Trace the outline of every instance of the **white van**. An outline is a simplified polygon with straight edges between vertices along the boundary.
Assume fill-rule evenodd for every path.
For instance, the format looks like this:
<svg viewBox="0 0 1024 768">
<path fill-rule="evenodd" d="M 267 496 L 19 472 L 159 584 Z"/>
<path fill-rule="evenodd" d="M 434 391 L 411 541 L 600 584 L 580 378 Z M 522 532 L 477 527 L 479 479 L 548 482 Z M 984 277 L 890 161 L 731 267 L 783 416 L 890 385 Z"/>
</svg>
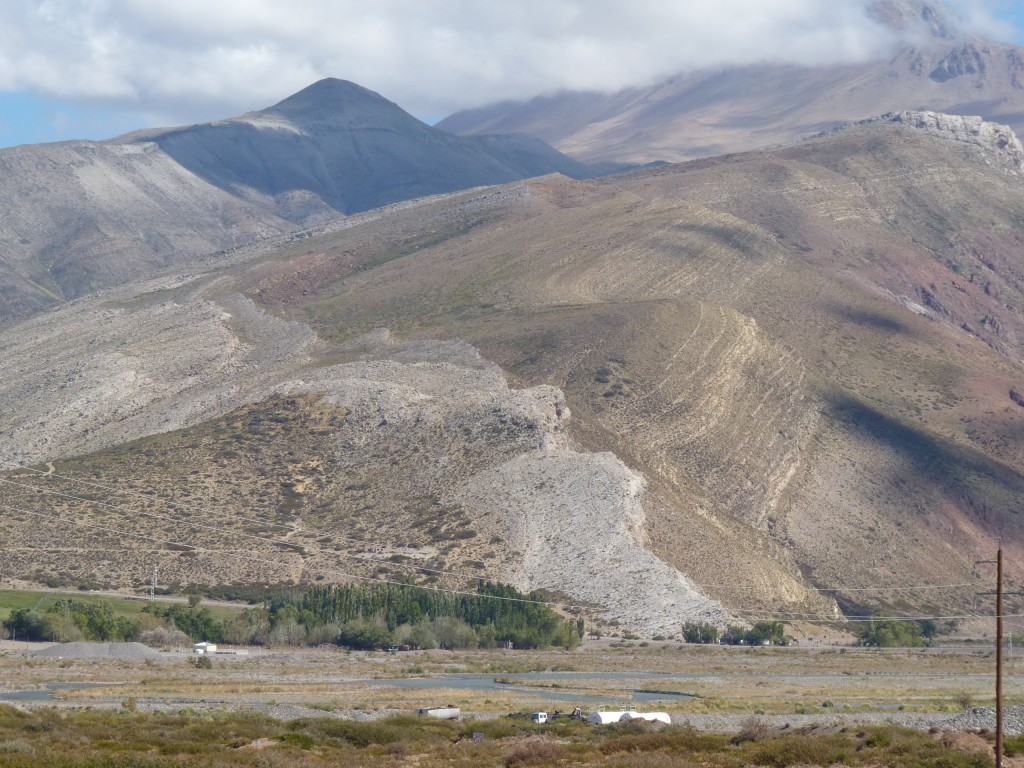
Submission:
<svg viewBox="0 0 1024 768">
<path fill-rule="evenodd" d="M 548 722 L 548 717 L 547 713 L 542 711 L 543 712 L 535 712 L 531 714 L 531 722 L 538 723 L 542 724 Z"/>
</svg>

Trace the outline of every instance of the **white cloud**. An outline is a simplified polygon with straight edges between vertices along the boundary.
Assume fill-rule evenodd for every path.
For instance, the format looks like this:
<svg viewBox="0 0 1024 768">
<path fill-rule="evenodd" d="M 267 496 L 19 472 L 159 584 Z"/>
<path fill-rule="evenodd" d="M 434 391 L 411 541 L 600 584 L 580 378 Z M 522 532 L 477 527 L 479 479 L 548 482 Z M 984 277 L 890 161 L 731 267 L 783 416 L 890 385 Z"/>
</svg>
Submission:
<svg viewBox="0 0 1024 768">
<path fill-rule="evenodd" d="M 893 34 L 864 15 L 865 0 L 502 0 L 219 0 L 10 0 L 0 5 L 0 89 L 23 91 L 105 109 L 165 116 L 174 123 L 213 118 L 267 106 L 326 75 L 352 80 L 382 93 L 415 114 L 440 116 L 455 109 L 562 88 L 610 90 L 640 84 L 690 68 L 771 60 L 812 63 L 861 60 L 883 54 L 894 42 Z M 1000 0 L 959 0 L 961 13 L 980 30 L 1008 33 L 991 12 Z"/>
<path fill-rule="evenodd" d="M 1017 32 L 1012 23 L 998 17 L 999 12 L 1019 12 L 1019 0 L 949 0 L 950 4 L 956 11 L 965 25 L 972 33 L 985 38 L 999 40 L 1011 40 Z"/>
</svg>

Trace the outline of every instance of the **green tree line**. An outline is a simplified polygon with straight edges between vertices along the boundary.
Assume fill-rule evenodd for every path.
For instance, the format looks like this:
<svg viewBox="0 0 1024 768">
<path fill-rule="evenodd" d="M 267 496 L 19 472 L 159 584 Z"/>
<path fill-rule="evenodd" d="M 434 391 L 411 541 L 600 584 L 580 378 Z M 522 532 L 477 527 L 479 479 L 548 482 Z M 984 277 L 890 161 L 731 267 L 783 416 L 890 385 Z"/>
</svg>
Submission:
<svg viewBox="0 0 1024 768">
<path fill-rule="evenodd" d="M 245 610 L 232 619 L 218 619 L 193 595 L 187 603 L 150 604 L 143 608 L 143 620 L 116 615 L 108 604 L 61 599 L 44 611 L 17 608 L 3 624 L 7 632 L 20 639 L 65 641 L 82 639 L 107 641 L 146 640 L 155 627 L 173 632 L 153 635 L 198 641 L 283 645 L 314 645 L 329 643 L 360 649 L 380 647 L 394 643 L 419 648 L 453 648 L 492 647 L 500 641 L 511 641 L 518 649 L 552 646 L 574 647 L 583 636 L 583 620 L 568 620 L 541 603 L 542 597 L 539 593 L 522 594 L 510 586 L 481 581 L 473 594 L 457 594 L 419 589 L 412 585 L 322 586 L 280 594 L 266 601 L 262 607 Z"/>
<path fill-rule="evenodd" d="M 71 598 L 59 600 L 42 612 L 27 608 L 14 609 L 2 625 L 11 636 L 18 639 L 41 641 L 45 640 L 56 641 L 91 640 L 98 641 L 127 641 L 138 640 L 140 633 L 140 622 L 128 617 L 116 615 L 109 604 L 83 601 Z"/>
<path fill-rule="evenodd" d="M 774 645 L 787 645 L 789 640 L 784 633 L 784 626 L 780 621 L 759 621 L 749 628 L 737 625 L 731 625 L 721 632 L 713 623 L 689 621 L 682 624 L 682 632 L 684 640 L 689 643 L 706 644 L 720 643 L 734 645 L 763 645 L 767 643 Z"/>
</svg>

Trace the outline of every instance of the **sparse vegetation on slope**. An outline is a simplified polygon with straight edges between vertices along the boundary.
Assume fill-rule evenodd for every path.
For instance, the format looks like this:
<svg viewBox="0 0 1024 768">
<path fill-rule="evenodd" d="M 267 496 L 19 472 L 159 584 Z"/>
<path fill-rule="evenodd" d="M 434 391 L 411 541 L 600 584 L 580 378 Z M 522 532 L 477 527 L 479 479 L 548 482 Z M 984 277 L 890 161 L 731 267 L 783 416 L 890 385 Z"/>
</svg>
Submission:
<svg viewBox="0 0 1024 768">
<path fill-rule="evenodd" d="M 1024 277 L 1013 254 L 1024 217 L 1018 171 L 982 146 L 946 140 L 900 124 L 874 123 L 778 151 L 720 158 L 583 183 L 560 178 L 411 204 L 319 230 L 278 248 L 247 251 L 173 294 L 122 292 L 105 297 L 104 311 L 71 306 L 59 316 L 105 332 L 56 408 L 35 403 L 56 363 L 33 343 L 44 330 L 30 322 L 6 337 L 5 385 L 28 404 L 0 427 L 24 435 L 20 454 L 42 462 L 93 447 L 107 450 L 56 462 L 57 474 L 124 480 L 202 506 L 216 521 L 212 549 L 268 558 L 244 567 L 237 557 L 158 546 L 168 581 L 295 583 L 417 571 L 440 584 L 473 584 L 479 576 L 561 591 L 631 628 L 674 636 L 683 620 L 729 623 L 722 602 L 738 613 L 765 608 L 833 618 L 835 603 L 861 610 L 940 610 L 968 605 L 974 590 L 903 591 L 907 586 L 962 584 L 1001 534 L 1011 562 L 1024 560 L 1015 520 L 1021 512 L 1024 410 L 1007 394 L 1024 386 Z M 178 430 L 114 449 L 118 435 L 153 434 L 164 422 L 117 409 L 125 394 L 84 384 L 112 369 L 126 381 L 164 358 L 157 347 L 139 350 L 139 361 L 101 356 L 131 321 L 201 316 L 200 329 L 222 341 L 209 365 L 168 366 L 162 412 Z M 67 533 L 12 514 L 6 550 L 18 575 L 48 570 L 128 584 L 145 583 L 155 551 L 138 548 L 116 561 L 96 554 L 111 545 L 96 532 L 67 547 Z M 155 522 L 50 497 L 54 510 L 151 532 Z M 159 539 L 194 545 L 199 535 L 181 520 L 162 520 Z M 75 332 L 48 324 L 46 349 L 67 359 Z M 300 404 L 280 428 L 264 416 L 289 399 Z M 161 343 L 184 360 L 179 324 Z M 38 492 L 6 488 L 20 505 Z M 320 411 L 344 420 L 320 430 Z M 260 312 L 235 290 L 287 321 Z M 55 427 L 38 423 L 54 410 Z"/>
</svg>

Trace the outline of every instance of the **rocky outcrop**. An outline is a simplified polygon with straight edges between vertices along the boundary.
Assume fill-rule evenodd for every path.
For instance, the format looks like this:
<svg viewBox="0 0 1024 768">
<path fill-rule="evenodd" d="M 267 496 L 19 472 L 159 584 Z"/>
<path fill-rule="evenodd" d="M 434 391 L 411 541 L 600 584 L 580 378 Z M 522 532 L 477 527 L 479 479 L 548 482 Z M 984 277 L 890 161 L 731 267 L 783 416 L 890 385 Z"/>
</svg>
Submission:
<svg viewBox="0 0 1024 768">
<path fill-rule="evenodd" d="M 986 66 L 981 53 L 973 43 L 966 43 L 953 49 L 938 64 L 928 76 L 933 80 L 940 83 L 958 77 L 969 75 L 979 75 L 984 74 Z"/>
<path fill-rule="evenodd" d="M 883 115 L 880 120 L 905 124 L 937 137 L 978 146 L 987 151 L 993 152 L 1002 160 L 1016 169 L 1024 170 L 1024 147 L 1012 129 L 1008 126 L 986 121 L 980 116 L 970 116 L 952 115 L 929 111 L 902 111 Z"/>
</svg>

